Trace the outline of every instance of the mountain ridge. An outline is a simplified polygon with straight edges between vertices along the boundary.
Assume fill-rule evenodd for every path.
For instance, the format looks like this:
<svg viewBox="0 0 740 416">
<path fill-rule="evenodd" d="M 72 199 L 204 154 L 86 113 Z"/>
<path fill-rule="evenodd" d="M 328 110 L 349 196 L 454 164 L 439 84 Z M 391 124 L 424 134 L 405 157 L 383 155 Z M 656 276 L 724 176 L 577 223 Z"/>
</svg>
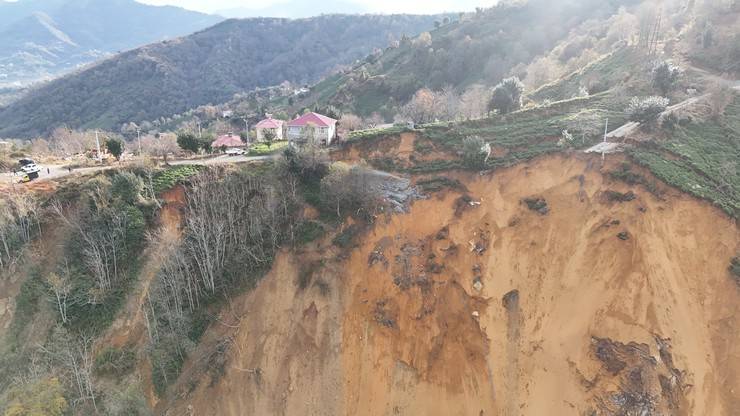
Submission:
<svg viewBox="0 0 740 416">
<path fill-rule="evenodd" d="M 335 69 L 365 56 L 375 48 L 385 46 L 389 40 L 431 27 L 437 16 L 401 15 L 327 15 L 307 19 L 255 18 L 242 20 L 230 19 L 188 36 L 151 44 L 125 52 L 77 72 L 53 81 L 33 91 L 0 111 L 0 135 L 10 137 L 30 137 L 48 132 L 61 125 L 77 128 L 114 128 L 123 123 L 134 122 L 171 115 L 203 104 L 223 102 L 231 98 L 234 94 L 287 81 L 298 84 L 313 82 Z"/>
<path fill-rule="evenodd" d="M 170 6 L 150 6 L 131 0 L 102 1 L 98 0 L 55 0 L 47 3 L 30 0 L 25 0 L 13 3 L 0 2 L 0 14 L 6 16 L 0 20 L 0 39 L 4 39 L 0 47 L 0 85 L 26 85 L 63 74 L 101 57 L 156 41 L 185 35 L 217 23 L 223 18 Z"/>
</svg>

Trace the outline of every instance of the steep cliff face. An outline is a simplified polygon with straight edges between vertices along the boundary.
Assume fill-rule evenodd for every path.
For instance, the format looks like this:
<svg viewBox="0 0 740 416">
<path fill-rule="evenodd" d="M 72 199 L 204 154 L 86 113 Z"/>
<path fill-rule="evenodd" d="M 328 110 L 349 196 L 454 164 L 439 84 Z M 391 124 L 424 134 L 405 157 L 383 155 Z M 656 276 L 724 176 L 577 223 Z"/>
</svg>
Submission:
<svg viewBox="0 0 740 416">
<path fill-rule="evenodd" d="M 456 174 L 467 190 L 442 192 L 414 203 L 409 212 L 384 218 L 358 237 L 356 247 L 343 252 L 326 240 L 297 254 L 282 252 L 272 270 L 254 291 L 233 300 L 207 335 L 171 395 L 173 401 L 159 404 L 160 413 L 208 415 L 271 414 L 341 414 L 364 415 L 391 414 L 468 415 L 616 414 L 626 410 L 656 414 L 731 415 L 740 405 L 740 366 L 738 340 L 740 293 L 727 272 L 728 261 L 740 248 L 740 235 L 734 222 L 709 205 L 667 188 L 659 199 L 644 189 L 613 181 L 604 173 L 618 165 L 615 159 L 602 168 L 598 159 L 554 155 L 483 176 Z M 619 203 L 609 191 L 635 194 Z"/>
</svg>

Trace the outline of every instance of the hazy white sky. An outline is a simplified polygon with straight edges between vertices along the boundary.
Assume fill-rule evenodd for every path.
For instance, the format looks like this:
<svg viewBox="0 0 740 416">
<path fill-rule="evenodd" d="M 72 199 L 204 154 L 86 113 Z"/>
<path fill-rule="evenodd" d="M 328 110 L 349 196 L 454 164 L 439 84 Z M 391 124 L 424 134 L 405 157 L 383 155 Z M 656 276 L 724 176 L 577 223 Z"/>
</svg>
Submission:
<svg viewBox="0 0 740 416">
<path fill-rule="evenodd" d="M 357 4 L 365 11 L 377 13 L 411 13 L 428 14 L 446 11 L 467 11 L 472 10 L 477 6 L 491 6 L 496 0 L 345 0 L 346 3 Z M 292 0 L 137 0 L 143 3 L 158 5 L 174 5 L 204 12 L 215 12 L 219 10 L 244 7 L 250 9 L 261 9 L 285 3 L 287 8 Z M 325 11 L 321 0 L 314 0 L 319 14 Z"/>
</svg>

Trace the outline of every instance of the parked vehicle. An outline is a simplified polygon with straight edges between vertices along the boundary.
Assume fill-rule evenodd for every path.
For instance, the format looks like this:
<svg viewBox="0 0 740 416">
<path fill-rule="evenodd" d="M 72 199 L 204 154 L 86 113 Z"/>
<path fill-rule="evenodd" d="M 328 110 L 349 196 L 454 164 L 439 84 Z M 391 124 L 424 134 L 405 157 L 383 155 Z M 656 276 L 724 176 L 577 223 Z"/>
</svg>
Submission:
<svg viewBox="0 0 740 416">
<path fill-rule="evenodd" d="M 20 180 L 20 183 L 24 183 L 29 182 L 39 177 L 39 173 L 38 172 L 34 172 L 32 173 L 28 173 L 23 175 Z"/>
<path fill-rule="evenodd" d="M 34 163 L 29 163 L 31 164 L 26 164 L 21 166 L 21 171 L 26 174 L 36 174 L 37 177 L 41 169 Z"/>
<path fill-rule="evenodd" d="M 230 156 L 243 155 L 247 154 L 245 153 L 247 152 L 243 149 L 239 148 L 228 148 L 225 153 Z"/>
</svg>

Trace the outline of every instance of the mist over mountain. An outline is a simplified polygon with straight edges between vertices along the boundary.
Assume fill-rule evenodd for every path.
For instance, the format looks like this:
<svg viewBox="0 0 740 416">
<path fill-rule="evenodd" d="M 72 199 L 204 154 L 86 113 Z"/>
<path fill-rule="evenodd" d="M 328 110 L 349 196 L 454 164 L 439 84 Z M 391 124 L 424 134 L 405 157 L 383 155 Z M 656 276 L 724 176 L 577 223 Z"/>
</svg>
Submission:
<svg viewBox="0 0 740 416">
<path fill-rule="evenodd" d="M 224 18 L 170 6 L 150 6 L 131 0 L 20 0 L 16 2 L 0 1 L 0 86 L 26 84 L 56 76 L 105 56 L 145 44 L 189 34 L 217 23 Z"/>
<path fill-rule="evenodd" d="M 313 18 L 295 20 L 272 18 L 230 20 L 189 36 L 128 51 L 76 73 L 53 81 L 29 93 L 0 112 L 0 136 L 17 137 L 31 137 L 48 132 L 61 125 L 77 128 L 115 128 L 121 124 L 169 116 L 203 104 L 224 102 L 237 93 L 279 84 L 285 81 L 302 84 L 315 82 L 333 70 L 348 64 L 404 35 L 414 35 L 431 28 L 441 16 L 385 15 L 327 15 Z"/>
<path fill-rule="evenodd" d="M 370 12 L 367 8 L 357 3 L 340 0 L 336 0 L 322 1 L 319 5 L 317 2 L 308 0 L 293 0 L 270 5 L 266 7 L 239 7 L 219 10 L 215 13 L 219 15 L 231 18 L 266 17 L 303 18 L 326 14 L 358 14 Z"/>
</svg>

